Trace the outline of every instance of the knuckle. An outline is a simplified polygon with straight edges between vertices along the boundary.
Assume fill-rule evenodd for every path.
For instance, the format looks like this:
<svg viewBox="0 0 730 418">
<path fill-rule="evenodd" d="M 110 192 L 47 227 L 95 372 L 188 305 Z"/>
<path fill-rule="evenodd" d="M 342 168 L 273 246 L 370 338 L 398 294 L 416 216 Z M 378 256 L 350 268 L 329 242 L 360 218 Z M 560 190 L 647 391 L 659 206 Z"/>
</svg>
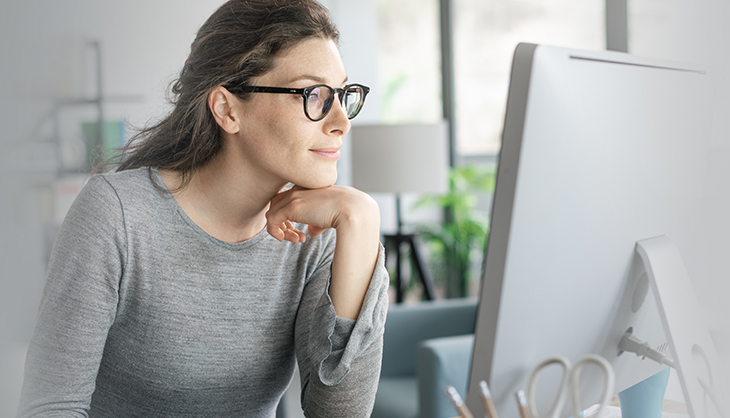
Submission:
<svg viewBox="0 0 730 418">
<path fill-rule="evenodd" d="M 274 214 L 272 210 L 270 210 L 265 213 L 265 218 L 268 220 L 266 221 L 271 221 L 274 216 Z"/>
<path fill-rule="evenodd" d="M 301 210 L 305 204 L 304 200 L 300 197 L 295 197 L 287 206 L 290 210 L 296 213 L 297 212 Z"/>
</svg>

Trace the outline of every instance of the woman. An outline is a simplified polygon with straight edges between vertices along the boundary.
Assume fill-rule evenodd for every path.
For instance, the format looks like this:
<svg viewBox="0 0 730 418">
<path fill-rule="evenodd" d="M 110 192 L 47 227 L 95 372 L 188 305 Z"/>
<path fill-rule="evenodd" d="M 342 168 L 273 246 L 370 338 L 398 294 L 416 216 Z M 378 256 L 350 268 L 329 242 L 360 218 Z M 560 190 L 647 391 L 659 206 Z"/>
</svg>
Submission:
<svg viewBox="0 0 730 418">
<path fill-rule="evenodd" d="M 334 186 L 340 145 L 368 92 L 365 86 L 349 85 L 337 48 L 338 33 L 325 9 L 313 0 L 230 0 L 214 13 L 199 31 L 178 81 L 174 85 L 175 107 L 169 116 L 130 141 L 117 172 L 92 176 L 69 211 L 54 248 L 36 330 L 29 350 L 21 416 L 168 417 L 273 417 L 280 398 L 292 377 L 295 360 L 300 367 L 304 414 L 313 417 L 369 417 L 379 376 L 388 284 L 379 237 L 379 209 L 370 197 L 352 188 Z"/>
</svg>

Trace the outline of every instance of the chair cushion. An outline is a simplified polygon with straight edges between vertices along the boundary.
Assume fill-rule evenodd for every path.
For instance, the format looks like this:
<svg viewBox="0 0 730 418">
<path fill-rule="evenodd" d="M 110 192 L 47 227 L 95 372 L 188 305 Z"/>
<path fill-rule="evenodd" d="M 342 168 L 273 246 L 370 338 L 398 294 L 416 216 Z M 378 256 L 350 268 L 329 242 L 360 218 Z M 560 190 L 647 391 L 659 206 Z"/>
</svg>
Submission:
<svg viewBox="0 0 730 418">
<path fill-rule="evenodd" d="M 467 298 L 463 299 L 450 299 L 422 302 L 411 305 L 392 305 L 389 309 L 385 326 L 382 369 L 381 377 L 398 377 L 414 376 L 416 372 L 416 353 L 418 346 L 422 341 L 433 338 L 469 334 L 474 334 L 477 305 L 477 298 Z"/>
<path fill-rule="evenodd" d="M 418 418 L 418 381 L 415 377 L 381 377 L 378 388 L 374 407 L 371 418 Z"/>
<path fill-rule="evenodd" d="M 417 374 L 419 381 L 419 398 L 420 418 L 440 418 L 457 415 L 455 410 L 445 393 L 445 388 L 449 385 L 454 386 L 461 395 L 465 398 L 473 347 L 474 335 L 455 336 L 438 338 L 423 341 L 420 345 L 417 354 Z"/>
</svg>

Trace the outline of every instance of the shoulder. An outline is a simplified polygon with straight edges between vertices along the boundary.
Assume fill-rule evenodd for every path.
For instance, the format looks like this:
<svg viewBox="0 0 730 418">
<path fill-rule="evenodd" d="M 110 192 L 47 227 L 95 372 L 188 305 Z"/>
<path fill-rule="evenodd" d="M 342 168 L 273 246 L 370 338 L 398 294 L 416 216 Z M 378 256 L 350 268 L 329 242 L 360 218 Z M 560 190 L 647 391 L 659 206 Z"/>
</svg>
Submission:
<svg viewBox="0 0 730 418">
<path fill-rule="evenodd" d="M 57 240 L 61 240 L 67 245 L 73 242 L 83 242 L 101 245 L 101 240 L 112 241 L 117 244 L 124 241 L 125 220 L 122 203 L 117 193 L 110 183 L 105 179 L 105 175 L 92 175 L 76 197 L 68 211 L 61 226 Z"/>
<path fill-rule="evenodd" d="M 154 206 L 156 201 L 160 201 L 166 193 L 163 189 L 155 187 L 153 183 L 154 173 L 146 168 L 118 172 L 97 174 L 90 177 L 72 205 L 72 211 L 84 218 L 88 217 L 105 219 L 126 217 L 130 209 L 137 207 L 149 207 Z"/>
<path fill-rule="evenodd" d="M 155 186 L 155 181 L 161 182 L 156 174 L 156 171 L 152 168 L 145 167 L 117 172 L 104 173 L 96 175 L 92 178 L 106 183 L 114 190 L 122 193 L 131 191 L 144 192 L 148 192 L 152 190 L 156 190 L 160 192 L 164 190 L 164 183 L 159 183 L 157 189 Z"/>
<path fill-rule="evenodd" d="M 140 169 L 128 170 L 120 172 L 112 172 L 95 174 L 89 177 L 81 192 L 83 194 L 115 194 L 118 192 L 124 192 L 128 190 L 144 190 L 149 189 L 152 184 L 151 175 L 148 168 L 142 168 Z"/>
<path fill-rule="evenodd" d="M 154 168 L 143 167 L 124 171 L 99 174 L 92 177 L 87 186 L 95 190 L 106 190 L 114 196 L 125 210 L 139 206 L 148 207 L 154 207 L 158 205 L 172 197 L 158 173 Z"/>
</svg>

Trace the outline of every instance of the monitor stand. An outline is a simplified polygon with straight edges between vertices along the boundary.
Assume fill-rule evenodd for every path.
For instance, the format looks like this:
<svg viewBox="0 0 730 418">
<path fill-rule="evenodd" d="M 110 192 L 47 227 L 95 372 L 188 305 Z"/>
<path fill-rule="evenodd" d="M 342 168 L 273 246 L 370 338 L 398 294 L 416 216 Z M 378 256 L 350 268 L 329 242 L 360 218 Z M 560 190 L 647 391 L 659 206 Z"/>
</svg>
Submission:
<svg viewBox="0 0 730 418">
<path fill-rule="evenodd" d="M 679 377 L 689 415 L 693 418 L 728 418 L 723 409 L 720 394 L 724 393 L 724 377 L 718 373 L 718 356 L 707 328 L 679 250 L 667 236 L 660 236 L 637 242 L 636 250 L 642 260 L 654 294 L 675 367 Z"/>
</svg>

